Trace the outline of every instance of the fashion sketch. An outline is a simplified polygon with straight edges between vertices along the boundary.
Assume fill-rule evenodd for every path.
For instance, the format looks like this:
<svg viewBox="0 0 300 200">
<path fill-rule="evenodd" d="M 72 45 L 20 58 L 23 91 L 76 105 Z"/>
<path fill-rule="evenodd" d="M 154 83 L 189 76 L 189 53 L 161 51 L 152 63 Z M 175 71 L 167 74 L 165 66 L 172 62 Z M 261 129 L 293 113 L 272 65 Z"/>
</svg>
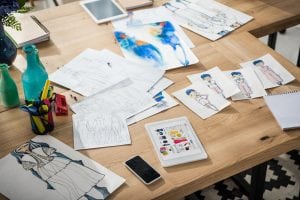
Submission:
<svg viewBox="0 0 300 200">
<path fill-rule="evenodd" d="M 221 95 L 225 98 L 224 93 L 223 95 L 223 91 L 216 81 L 213 79 L 212 78 L 210 74 L 202 74 L 201 77 L 201 79 L 205 81 L 206 85 L 211 89 L 215 91 L 217 93 Z"/>
<path fill-rule="evenodd" d="M 192 98 L 200 104 L 205 107 L 209 109 L 216 110 L 214 111 L 219 111 L 218 108 L 209 101 L 208 96 L 207 94 L 201 94 L 195 90 L 193 89 L 187 89 L 186 92 L 186 94 Z"/>
<path fill-rule="evenodd" d="M 252 63 L 263 73 L 261 74 L 264 74 L 267 79 L 271 82 L 278 85 L 282 85 L 283 79 L 276 73 L 267 65 L 265 64 L 263 60 L 256 60 Z"/>
<path fill-rule="evenodd" d="M 61 199 L 69 200 L 74 199 L 86 200 L 105 199 L 109 194 L 107 187 L 103 186 L 102 180 L 104 179 L 105 175 L 87 166 L 80 160 L 74 160 L 66 155 L 57 151 L 57 149 L 44 142 L 36 142 L 31 140 L 21 145 L 12 152 L 12 155 L 22 167 L 25 170 L 37 179 L 40 180 L 40 184 L 44 185 L 45 190 L 50 190 L 56 192 Z"/>
<path fill-rule="evenodd" d="M 236 84 L 242 93 L 242 94 L 248 98 L 251 98 L 251 94 L 253 94 L 253 92 L 251 88 L 244 77 L 243 76 L 241 72 L 232 72 L 231 75 L 233 78 Z"/>
</svg>

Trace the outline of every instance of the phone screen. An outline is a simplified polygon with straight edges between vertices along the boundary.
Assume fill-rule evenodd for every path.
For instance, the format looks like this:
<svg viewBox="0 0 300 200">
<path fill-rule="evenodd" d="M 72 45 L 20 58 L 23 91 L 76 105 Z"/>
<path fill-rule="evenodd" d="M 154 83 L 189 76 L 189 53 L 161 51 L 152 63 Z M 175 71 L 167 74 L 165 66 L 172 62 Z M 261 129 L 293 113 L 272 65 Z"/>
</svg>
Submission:
<svg viewBox="0 0 300 200">
<path fill-rule="evenodd" d="M 149 184 L 150 183 L 154 180 L 159 178 L 160 176 L 160 174 L 156 171 L 147 163 L 139 156 L 136 156 L 124 163 L 133 171 L 142 179 L 143 179 L 145 183 Z"/>
</svg>

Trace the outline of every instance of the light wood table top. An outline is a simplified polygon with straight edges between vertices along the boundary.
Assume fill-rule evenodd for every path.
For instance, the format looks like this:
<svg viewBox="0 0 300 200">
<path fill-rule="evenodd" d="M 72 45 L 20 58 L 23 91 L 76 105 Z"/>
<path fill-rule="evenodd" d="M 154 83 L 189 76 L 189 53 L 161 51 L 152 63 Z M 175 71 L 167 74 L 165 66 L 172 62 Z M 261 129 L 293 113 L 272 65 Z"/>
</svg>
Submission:
<svg viewBox="0 0 300 200">
<path fill-rule="evenodd" d="M 295 130 L 284 133 L 279 127 L 262 99 L 258 99 L 234 102 L 227 108 L 209 119 L 203 120 L 181 104 L 165 112 L 156 115 L 129 127 L 133 145 L 80 151 L 92 159 L 100 163 L 126 179 L 126 183 L 113 194 L 110 198 L 123 199 L 149 199 L 153 198 L 166 199 L 174 199 L 182 197 L 265 161 L 300 146 L 300 130 Z M 166 90 L 170 93 L 189 85 L 186 75 L 204 71 L 217 65 L 223 70 L 237 69 L 239 63 L 270 53 L 298 79 L 288 85 L 273 89 L 274 92 L 298 89 L 300 88 L 300 70 L 280 55 L 264 45 L 252 35 L 244 31 L 256 31 L 257 35 L 269 33 L 273 28 L 265 28 L 274 24 L 280 24 L 288 19 L 298 20 L 299 10 L 298 1 L 290 0 L 295 3 L 295 7 L 283 9 L 268 4 L 271 0 L 267 1 L 241 0 L 222 0 L 221 2 L 254 16 L 254 20 L 228 36 L 216 42 L 210 42 L 206 39 L 190 32 L 186 31 L 196 45 L 193 51 L 200 60 L 198 64 L 185 68 L 178 69 L 167 72 L 166 76 L 176 83 Z M 47 27 L 51 33 L 51 40 L 38 45 L 42 62 L 50 73 L 67 63 L 74 57 L 87 48 L 101 49 L 106 48 L 120 55 L 121 51 L 113 36 L 111 24 L 96 25 L 77 3 L 72 3 L 63 6 L 38 12 L 35 14 Z M 187 116 L 203 144 L 209 156 L 207 160 L 167 168 L 163 168 L 157 158 L 150 140 L 144 127 L 145 123 L 171 118 Z M 0 106 L 0 158 L 6 155 L 18 145 L 34 137 L 32 132 L 27 114 L 18 109 L 7 110 Z M 132 173 L 128 171 L 122 163 L 133 155 L 140 155 L 162 174 L 163 179 L 150 186 L 143 185 Z M 64 117 L 55 117 L 55 130 L 50 134 L 73 148 L 73 140 L 71 115 Z M 10 71 L 16 80 L 21 92 L 20 73 L 13 67 Z M 287 22 L 283 27 L 293 25 Z M 278 0 L 275 4 L 282 6 Z M 60 92 L 67 92 L 63 88 Z"/>
<path fill-rule="evenodd" d="M 105 166 L 126 179 L 126 183 L 112 194 L 111 198 L 122 199 L 174 199 L 182 197 L 256 165 L 295 148 L 300 147 L 300 130 L 294 130 L 287 132 L 282 132 L 262 98 L 233 102 L 231 106 L 204 121 L 182 104 L 165 112 L 158 114 L 129 127 L 133 145 L 79 151 Z M 169 94 L 190 84 L 186 75 L 207 70 L 217 65 L 223 70 L 237 69 L 239 63 L 270 53 L 298 79 L 289 84 L 273 89 L 272 92 L 277 92 L 300 89 L 300 70 L 286 59 L 263 44 L 251 34 L 245 33 L 234 34 L 219 41 L 198 46 L 193 51 L 201 62 L 190 67 L 168 71 L 165 75 L 176 83 L 166 90 Z M 144 127 L 145 123 L 171 118 L 187 116 L 203 144 L 209 156 L 207 160 L 199 161 L 163 169 L 158 159 Z M 35 136 L 31 133 L 28 115 L 16 108 L 9 111 L 0 113 L 0 157 L 5 156 L 16 146 Z M 150 186 L 143 185 L 122 163 L 133 155 L 140 155 L 155 168 L 162 174 L 162 180 Z M 67 117 L 55 117 L 56 129 L 50 134 L 69 145 L 73 146 L 71 115 Z"/>
</svg>

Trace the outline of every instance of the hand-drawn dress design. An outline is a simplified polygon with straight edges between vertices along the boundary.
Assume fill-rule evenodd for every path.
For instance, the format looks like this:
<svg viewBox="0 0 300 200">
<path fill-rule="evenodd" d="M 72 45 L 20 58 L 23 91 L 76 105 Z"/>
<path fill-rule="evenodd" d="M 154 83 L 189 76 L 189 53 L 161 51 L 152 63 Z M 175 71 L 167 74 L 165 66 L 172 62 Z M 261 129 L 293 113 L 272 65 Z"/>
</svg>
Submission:
<svg viewBox="0 0 300 200">
<path fill-rule="evenodd" d="M 283 79 L 276 73 L 267 65 L 266 66 L 262 60 L 257 60 L 253 62 L 254 65 L 258 67 L 263 74 L 264 74 L 267 79 L 273 83 L 278 85 L 282 85 Z"/>
<path fill-rule="evenodd" d="M 211 75 L 209 74 L 202 74 L 201 77 L 205 82 L 208 87 L 213 90 L 217 93 L 221 95 L 225 98 L 224 93 L 223 95 L 223 91 L 216 81 L 212 79 Z"/>
<path fill-rule="evenodd" d="M 208 96 L 207 94 L 201 94 L 193 89 L 188 89 L 187 91 L 186 89 L 186 94 L 188 95 L 195 100 L 200 104 L 204 106 L 209 109 L 216 110 L 214 111 L 219 111 L 219 109 L 209 101 Z"/>
<path fill-rule="evenodd" d="M 45 183 L 45 189 L 56 191 L 62 199 L 73 200 L 73 199 L 88 200 L 104 199 L 110 194 L 106 187 L 100 185 L 105 176 L 105 175 L 98 172 L 84 165 L 84 163 L 80 160 L 74 160 L 70 158 L 62 153 L 58 152 L 55 148 L 51 147 L 46 143 L 40 142 L 35 142 L 31 140 L 31 141 L 25 143 L 17 148 L 11 153 L 17 160 L 19 164 L 21 164 L 24 169 L 31 172 L 31 174 Z"/>
<path fill-rule="evenodd" d="M 232 72 L 231 74 L 234 79 L 234 80 L 236 83 L 236 84 L 242 93 L 242 94 L 248 98 L 251 98 L 251 94 L 253 93 L 251 88 L 248 84 L 246 80 L 240 72 Z"/>
</svg>

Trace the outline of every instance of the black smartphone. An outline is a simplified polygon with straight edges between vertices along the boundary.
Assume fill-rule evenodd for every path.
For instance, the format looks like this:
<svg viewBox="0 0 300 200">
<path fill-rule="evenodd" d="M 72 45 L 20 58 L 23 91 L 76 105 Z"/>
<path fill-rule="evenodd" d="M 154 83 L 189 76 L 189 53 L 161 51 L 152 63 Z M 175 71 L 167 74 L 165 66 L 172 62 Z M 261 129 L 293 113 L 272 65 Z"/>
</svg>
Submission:
<svg viewBox="0 0 300 200">
<path fill-rule="evenodd" d="M 139 178 L 144 184 L 148 185 L 154 182 L 159 179 L 161 177 L 159 173 L 155 170 L 145 161 L 139 156 L 134 156 L 125 162 L 125 166 Z"/>
</svg>

